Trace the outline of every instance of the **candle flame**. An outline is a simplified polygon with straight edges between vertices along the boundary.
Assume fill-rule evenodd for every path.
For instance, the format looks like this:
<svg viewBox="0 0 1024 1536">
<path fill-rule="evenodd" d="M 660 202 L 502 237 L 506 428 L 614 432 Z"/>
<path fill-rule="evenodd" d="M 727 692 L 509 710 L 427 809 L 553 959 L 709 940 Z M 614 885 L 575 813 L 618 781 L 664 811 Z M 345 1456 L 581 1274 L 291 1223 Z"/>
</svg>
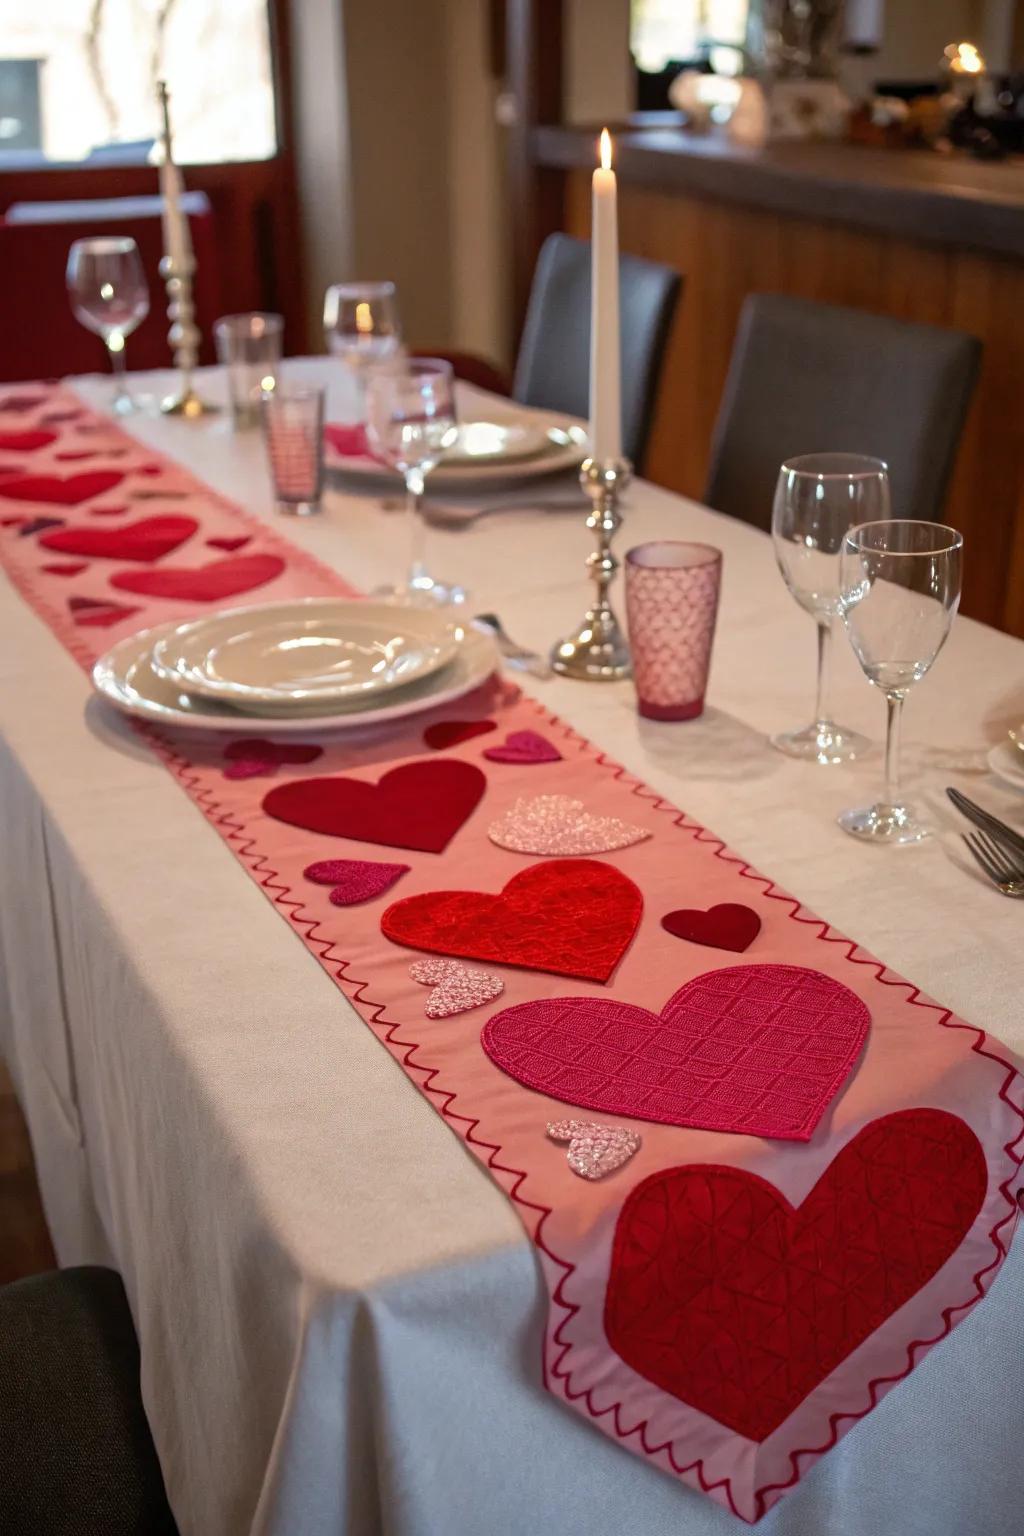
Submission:
<svg viewBox="0 0 1024 1536">
<path fill-rule="evenodd" d="M 355 314 L 355 323 L 357 332 L 361 335 L 368 335 L 373 333 L 374 325 L 370 304 L 364 301 L 356 303 Z"/>
<path fill-rule="evenodd" d="M 611 169 L 612 161 L 612 141 L 608 129 L 603 128 L 600 137 L 600 162 L 602 169 L 607 170 Z"/>
</svg>

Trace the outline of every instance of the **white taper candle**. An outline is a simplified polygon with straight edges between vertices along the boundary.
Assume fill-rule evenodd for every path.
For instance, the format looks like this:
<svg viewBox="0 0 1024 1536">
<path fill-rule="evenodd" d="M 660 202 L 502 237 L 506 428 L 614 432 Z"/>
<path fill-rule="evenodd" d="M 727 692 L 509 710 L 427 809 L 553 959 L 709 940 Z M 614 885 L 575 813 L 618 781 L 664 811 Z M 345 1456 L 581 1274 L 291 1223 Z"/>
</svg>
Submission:
<svg viewBox="0 0 1024 1536">
<path fill-rule="evenodd" d="M 592 176 L 592 287 L 590 377 L 590 415 L 591 453 L 599 462 L 621 458 L 621 387 L 617 189 L 615 173 L 611 168 L 611 138 L 605 128 L 600 139 L 600 164 Z"/>
</svg>

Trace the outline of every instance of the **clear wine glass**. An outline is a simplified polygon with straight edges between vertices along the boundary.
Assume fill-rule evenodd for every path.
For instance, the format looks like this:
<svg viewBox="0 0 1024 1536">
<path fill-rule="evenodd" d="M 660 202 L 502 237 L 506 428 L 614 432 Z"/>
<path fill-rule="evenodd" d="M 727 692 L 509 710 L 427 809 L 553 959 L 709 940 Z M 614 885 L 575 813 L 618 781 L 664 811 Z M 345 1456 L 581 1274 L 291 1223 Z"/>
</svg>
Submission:
<svg viewBox="0 0 1024 1536">
<path fill-rule="evenodd" d="M 330 353 L 343 361 L 354 378 L 359 395 L 361 415 L 365 416 L 365 388 L 368 371 L 374 366 L 386 363 L 398 355 L 402 344 L 395 285 L 389 281 L 338 283 L 327 288 L 324 305 L 324 330 L 325 342 Z"/>
<path fill-rule="evenodd" d="M 404 586 L 388 590 L 388 595 L 419 603 L 460 603 L 467 597 L 463 588 L 438 580 L 428 573 L 423 562 L 424 523 L 420 512 L 426 476 L 457 437 L 452 366 L 441 359 L 414 359 L 375 369 L 367 379 L 367 428 L 370 445 L 379 458 L 399 471 L 405 479 L 408 511 L 412 524 L 412 546 L 409 576 Z"/>
<path fill-rule="evenodd" d="M 882 460 L 853 454 L 829 453 L 795 457 L 781 465 L 773 506 L 772 535 L 777 562 L 789 591 L 816 622 L 818 643 L 817 699 L 814 722 L 807 727 L 772 736 L 772 745 L 788 755 L 829 766 L 851 760 L 869 747 L 868 739 L 832 721 L 828 703 L 830 658 L 834 622 L 840 615 L 840 554 L 846 533 L 852 526 L 889 517 L 888 468 Z"/>
<path fill-rule="evenodd" d="M 909 689 L 927 673 L 948 636 L 960 600 L 963 538 L 955 529 L 921 520 L 877 521 L 851 530 L 845 538 L 841 560 L 842 613 L 852 647 L 868 679 L 885 694 L 887 707 L 886 776 L 885 799 L 871 806 L 842 813 L 838 823 L 852 835 L 870 841 L 895 844 L 916 843 L 929 835 L 929 830 L 902 798 L 899 773 L 900 735 L 903 702 Z"/>
<path fill-rule="evenodd" d="M 117 414 L 127 414 L 136 408 L 125 384 L 126 357 L 125 340 L 146 316 L 150 306 L 148 286 L 136 242 L 132 238 L 115 236 L 77 240 L 70 247 L 66 272 L 66 282 L 72 309 L 79 322 L 102 338 L 108 351 L 115 379 L 115 393 L 112 408 Z"/>
</svg>

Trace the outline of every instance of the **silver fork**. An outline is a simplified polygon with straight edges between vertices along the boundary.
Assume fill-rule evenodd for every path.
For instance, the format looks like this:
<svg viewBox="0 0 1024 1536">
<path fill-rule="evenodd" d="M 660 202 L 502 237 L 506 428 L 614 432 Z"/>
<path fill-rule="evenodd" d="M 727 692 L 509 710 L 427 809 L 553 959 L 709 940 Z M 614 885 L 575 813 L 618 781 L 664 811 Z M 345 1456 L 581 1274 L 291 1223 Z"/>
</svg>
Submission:
<svg viewBox="0 0 1024 1536">
<path fill-rule="evenodd" d="M 1024 862 L 1018 862 L 986 832 L 979 831 L 963 835 L 963 839 L 981 869 L 1003 895 L 1014 898 L 1024 898 Z"/>
</svg>

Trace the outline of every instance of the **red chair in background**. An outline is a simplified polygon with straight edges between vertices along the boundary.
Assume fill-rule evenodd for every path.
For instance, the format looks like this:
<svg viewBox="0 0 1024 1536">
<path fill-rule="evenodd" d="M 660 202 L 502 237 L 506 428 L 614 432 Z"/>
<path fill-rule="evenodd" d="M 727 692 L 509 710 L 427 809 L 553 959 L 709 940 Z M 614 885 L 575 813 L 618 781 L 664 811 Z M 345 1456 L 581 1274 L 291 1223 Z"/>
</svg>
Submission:
<svg viewBox="0 0 1024 1536">
<path fill-rule="evenodd" d="M 136 239 L 150 288 L 150 313 L 128 340 L 126 355 L 129 369 L 169 367 L 173 363 L 167 339 L 166 291 L 158 269 L 163 250 L 160 197 L 135 197 L 104 200 L 12 205 L 0 223 L 0 382 L 107 370 L 108 365 L 102 341 L 79 324 L 71 312 L 65 287 L 67 253 L 74 240 L 95 235 L 124 234 Z M 184 199 L 197 261 L 195 288 L 196 318 L 203 335 L 202 362 L 212 362 L 212 323 L 223 309 L 213 210 L 205 194 L 191 192 Z"/>
</svg>

